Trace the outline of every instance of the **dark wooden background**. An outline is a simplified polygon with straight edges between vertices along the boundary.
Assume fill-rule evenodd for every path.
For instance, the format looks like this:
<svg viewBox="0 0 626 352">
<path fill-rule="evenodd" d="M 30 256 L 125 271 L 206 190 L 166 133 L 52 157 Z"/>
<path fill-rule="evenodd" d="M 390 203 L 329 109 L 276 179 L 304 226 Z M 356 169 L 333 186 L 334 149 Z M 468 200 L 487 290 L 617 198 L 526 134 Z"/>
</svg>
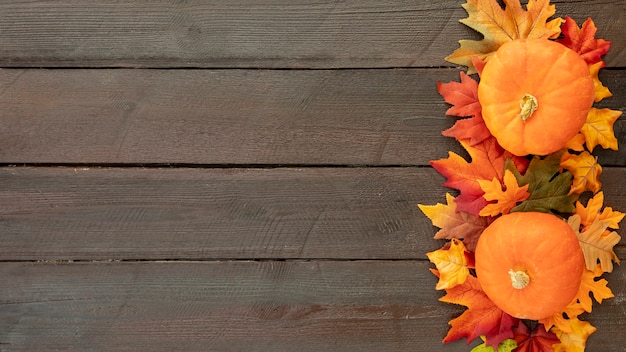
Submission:
<svg viewBox="0 0 626 352">
<path fill-rule="evenodd" d="M 416 205 L 444 202 L 443 178 L 427 165 L 429 160 L 446 157 L 448 149 L 461 153 L 459 144 L 439 133 L 455 121 L 445 115 L 446 105 L 436 91 L 436 81 L 457 80 L 460 69 L 442 60 L 457 47 L 459 39 L 480 37 L 457 21 L 466 16 L 459 0 L 432 1 L 330 0 L 93 0 L 33 1 L 4 0 L 0 2 L 0 351 L 140 351 L 469 351 L 464 342 L 441 346 L 449 322 L 463 308 L 442 303 L 424 254 L 443 245 L 432 239 L 435 230 Z M 558 14 L 582 22 L 590 15 L 599 27 L 598 36 L 613 43 L 600 79 L 616 95 L 600 105 L 626 111 L 626 4 L 623 0 L 555 1 Z M 626 351 L 626 271 L 623 266 L 606 276 L 616 297 L 599 306 L 586 318 L 599 329 L 588 341 L 588 351 Z M 600 152 L 607 205 L 626 212 L 626 118 L 614 125 L 622 150 Z M 626 260 L 626 240 L 616 247 L 619 258 Z"/>
</svg>

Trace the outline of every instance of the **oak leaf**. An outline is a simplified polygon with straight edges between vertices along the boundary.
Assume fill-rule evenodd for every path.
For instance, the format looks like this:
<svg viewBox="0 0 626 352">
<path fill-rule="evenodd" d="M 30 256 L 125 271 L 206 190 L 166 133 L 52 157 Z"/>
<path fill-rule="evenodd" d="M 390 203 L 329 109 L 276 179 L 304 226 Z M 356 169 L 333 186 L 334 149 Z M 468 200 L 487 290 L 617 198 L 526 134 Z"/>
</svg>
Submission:
<svg viewBox="0 0 626 352">
<path fill-rule="evenodd" d="M 500 342 L 513 337 L 512 327 L 516 325 L 519 320 L 510 316 L 495 305 L 487 296 L 482 289 L 476 277 L 470 275 L 463 284 L 446 290 L 447 294 L 439 299 L 440 301 L 462 305 L 468 307 L 460 316 L 450 321 L 451 328 L 443 341 L 445 343 L 457 340 L 463 338 L 469 343 L 478 337 L 484 335 L 486 339 L 486 344 L 497 347 Z"/>
<path fill-rule="evenodd" d="M 575 209 L 574 203 L 577 199 L 577 195 L 570 195 L 569 193 L 572 180 L 572 174 L 567 171 L 559 174 L 561 153 L 554 153 L 543 158 L 536 156 L 531 160 L 526 171 L 523 175 L 510 163 L 507 163 L 506 168 L 513 172 L 520 186 L 529 185 L 528 190 L 530 197 L 511 210 L 511 212 L 522 211 L 535 211 L 548 213 L 554 211 L 564 213 L 573 213 Z"/>
<path fill-rule="evenodd" d="M 618 150 L 618 142 L 615 136 L 613 126 L 616 120 L 621 116 L 622 112 L 617 110 L 613 110 L 606 108 L 601 109 L 591 108 L 589 112 L 585 123 L 581 129 L 581 133 L 585 136 L 586 143 L 588 150 L 592 152 L 595 147 L 599 145 L 606 149 Z"/>
<path fill-rule="evenodd" d="M 580 28 L 574 20 L 569 17 L 566 17 L 561 28 L 563 38 L 555 40 L 576 52 L 590 65 L 600 62 L 603 63 L 601 67 L 605 67 L 601 57 L 609 51 L 611 43 L 602 39 L 595 39 L 595 36 L 597 29 L 591 18 L 589 18 L 584 22 Z"/>
<path fill-rule="evenodd" d="M 465 253 L 466 249 L 462 242 L 457 239 L 452 239 L 449 248 L 440 249 L 426 254 L 429 259 L 436 267 L 439 273 L 439 280 L 436 286 L 436 290 L 448 289 L 460 284 L 463 284 L 469 275 L 469 270 L 467 264 Z"/>
<path fill-rule="evenodd" d="M 593 271 L 586 269 L 583 272 L 581 285 L 575 299 L 587 313 L 592 312 L 592 300 L 590 294 L 590 292 L 597 303 L 602 303 L 603 299 L 606 299 L 614 297 L 613 293 L 607 285 L 608 281 L 605 279 L 595 280 L 603 274 L 603 271 L 600 265 L 596 265 L 596 267 Z"/>
<path fill-rule="evenodd" d="M 608 228 L 619 229 L 619 224 L 626 214 L 614 210 L 610 207 L 606 207 L 601 211 L 604 201 L 604 193 L 601 191 L 588 200 L 586 208 L 580 201 L 576 201 L 576 208 L 575 213 L 580 215 L 582 228 L 584 230 L 587 228 L 597 219 L 608 222 Z"/>
<path fill-rule="evenodd" d="M 587 190 L 589 190 L 595 193 L 599 191 L 601 187 L 601 183 L 599 179 L 602 172 L 602 168 L 595 157 L 585 150 L 581 154 L 575 154 L 565 153 L 560 164 L 562 168 L 569 170 L 573 176 L 573 180 L 569 194 L 582 193 Z"/>
<path fill-rule="evenodd" d="M 457 211 L 457 207 L 453 196 L 446 192 L 446 198 L 447 204 L 443 204 L 439 203 L 432 206 L 428 206 L 419 204 L 418 206 L 423 213 L 431 220 L 433 225 L 441 229 L 434 236 L 435 239 L 462 239 L 465 246 L 469 251 L 474 251 L 479 237 L 483 230 L 490 224 L 487 218 L 475 216 L 466 212 L 461 211 Z"/>
<path fill-rule="evenodd" d="M 449 152 L 449 158 L 431 161 L 430 164 L 441 174 L 447 179 L 443 185 L 460 191 L 459 195 L 456 199 L 457 209 L 479 217 L 480 210 L 488 203 L 483 197 L 484 192 L 476 180 L 492 180 L 494 177 L 501 181 L 503 177 L 505 161 L 509 158 L 514 158 L 512 164 L 515 169 L 524 170 L 526 166 L 526 160 L 522 158 L 514 156 L 497 144 L 495 138 L 491 137 L 478 144 L 472 146 L 465 140 L 460 141 L 461 145 L 465 148 L 471 158 L 471 162 L 467 162 L 464 158 L 453 152 Z"/>
<path fill-rule="evenodd" d="M 485 206 L 479 213 L 480 216 L 496 216 L 500 214 L 508 214 L 518 203 L 527 199 L 530 195 L 527 190 L 529 186 L 528 184 L 521 187 L 519 186 L 515 177 L 510 170 L 505 170 L 505 174 L 503 180 L 504 189 L 502 189 L 502 184 L 498 179 L 494 178 L 492 181 L 478 180 L 481 189 L 486 193 L 482 196 L 489 201 L 495 201 L 495 203 L 491 203 Z"/>
<path fill-rule="evenodd" d="M 554 333 L 548 332 L 542 324 L 537 324 L 533 330 L 531 331 L 527 325 L 521 322 L 517 326 L 513 328 L 514 338 L 518 346 L 515 352 L 552 352 L 552 345 L 560 342 Z"/>
<path fill-rule="evenodd" d="M 555 5 L 549 5 L 549 0 L 529 0 L 525 11 L 522 7 L 519 0 L 503 0 L 505 7 L 501 7 L 497 0 L 468 0 L 463 6 L 469 16 L 459 21 L 464 24 L 482 34 L 484 38 L 480 40 L 459 40 L 460 47 L 444 59 L 450 62 L 468 67 L 468 75 L 477 72 L 472 62 L 472 57 L 476 56 L 484 61 L 488 61 L 489 56 L 503 44 L 516 39 L 527 38 L 556 38 L 560 33 L 560 26 L 564 19 L 558 18 L 547 20 L 555 14 Z"/>
<path fill-rule="evenodd" d="M 608 221 L 604 221 L 596 218 L 590 226 L 581 232 L 580 229 L 581 220 L 580 215 L 575 214 L 569 217 L 568 222 L 577 235 L 585 259 L 586 269 L 594 271 L 599 260 L 603 272 L 612 272 L 613 268 L 613 262 L 619 263 L 620 261 L 612 248 L 620 241 L 621 237 L 614 231 L 607 231 Z"/>
<path fill-rule="evenodd" d="M 555 327 L 554 332 L 561 342 L 553 346 L 554 352 L 584 352 L 585 347 L 588 336 L 595 332 L 596 328 L 586 321 L 581 321 L 577 319 L 570 319 L 568 322 L 570 326 L 571 333 L 564 332 Z"/>
</svg>

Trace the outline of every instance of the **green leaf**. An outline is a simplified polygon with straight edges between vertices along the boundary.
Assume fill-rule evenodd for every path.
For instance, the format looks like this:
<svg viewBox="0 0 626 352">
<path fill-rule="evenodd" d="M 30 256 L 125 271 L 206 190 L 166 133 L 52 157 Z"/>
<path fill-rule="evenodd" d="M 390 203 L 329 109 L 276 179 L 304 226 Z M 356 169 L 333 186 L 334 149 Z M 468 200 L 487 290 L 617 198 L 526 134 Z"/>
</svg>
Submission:
<svg viewBox="0 0 626 352">
<path fill-rule="evenodd" d="M 497 352 L 510 352 L 517 348 L 517 342 L 513 339 L 507 339 L 503 341 L 498 345 Z M 492 346 L 487 346 L 485 342 L 471 349 L 471 352 L 496 352 Z M 483 336 L 480 337 L 484 340 Z"/>
<path fill-rule="evenodd" d="M 564 213 L 573 213 L 575 210 L 575 202 L 579 196 L 575 194 L 569 195 L 573 177 L 569 171 L 559 172 L 562 152 L 558 152 L 549 155 L 543 158 L 536 156 L 531 160 L 525 174 L 521 175 L 514 166 L 512 162 L 507 160 L 505 164 L 505 168 L 513 172 L 520 186 L 529 185 L 528 191 L 530 195 L 527 199 L 510 211 L 513 212 L 524 212 L 533 211 L 549 213 L 551 212 Z"/>
</svg>

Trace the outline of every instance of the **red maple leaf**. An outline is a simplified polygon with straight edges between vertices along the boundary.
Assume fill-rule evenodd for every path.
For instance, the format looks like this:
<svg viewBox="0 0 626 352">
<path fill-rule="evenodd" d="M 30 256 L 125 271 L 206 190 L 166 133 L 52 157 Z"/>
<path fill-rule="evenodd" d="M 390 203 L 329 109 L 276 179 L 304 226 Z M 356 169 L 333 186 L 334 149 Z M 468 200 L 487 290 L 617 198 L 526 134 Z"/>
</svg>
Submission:
<svg viewBox="0 0 626 352">
<path fill-rule="evenodd" d="M 442 185 L 461 191 L 459 195 L 455 200 L 457 207 L 457 211 L 464 211 L 478 217 L 480 210 L 489 203 L 483 197 L 484 192 L 481 188 L 477 180 L 486 180 L 490 181 L 496 178 L 502 182 L 504 173 L 504 165 L 507 158 L 512 158 L 518 170 L 525 170 L 528 163 L 525 158 L 515 156 L 498 145 L 494 137 L 490 137 L 475 145 L 471 145 L 467 140 L 460 140 L 461 144 L 467 151 L 472 161 L 468 163 L 464 158 L 453 152 L 449 152 L 449 157 L 445 159 L 434 160 L 429 163 L 448 180 Z"/>
<path fill-rule="evenodd" d="M 519 352 L 553 352 L 552 345 L 559 343 L 560 341 L 554 333 L 547 332 L 543 324 L 538 324 L 531 332 L 527 325 L 520 321 L 517 326 L 512 329 L 518 348 L 514 351 Z"/>
<path fill-rule="evenodd" d="M 565 17 L 565 22 L 561 25 L 561 30 L 564 37 L 555 41 L 562 44 L 576 52 L 586 61 L 588 65 L 592 65 L 598 62 L 603 62 L 602 67 L 604 67 L 604 63 L 601 57 L 607 53 L 611 45 L 611 42 L 601 39 L 595 39 L 595 36 L 597 29 L 591 18 L 589 18 L 583 23 L 581 28 L 579 28 L 575 21 L 569 17 Z"/>
<path fill-rule="evenodd" d="M 439 300 L 445 302 L 459 304 L 468 307 L 466 311 L 458 317 L 450 321 L 451 328 L 443 341 L 445 343 L 457 340 L 462 338 L 466 338 L 468 344 L 475 339 L 482 335 L 486 337 L 486 344 L 496 348 L 505 339 L 514 337 L 512 327 L 518 324 L 518 319 L 514 318 L 501 310 L 489 299 L 482 289 L 478 281 L 475 277 L 470 275 L 463 284 L 455 286 L 446 290 L 447 294 Z"/>
<path fill-rule="evenodd" d="M 478 82 L 463 72 L 460 73 L 461 82 L 454 82 L 444 83 L 438 82 L 438 91 L 443 97 L 446 102 L 452 105 L 446 112 L 447 115 L 463 117 L 469 117 L 471 118 L 457 120 L 452 127 L 442 132 L 444 136 L 452 137 L 458 140 L 469 140 L 469 145 L 474 145 L 479 143 L 486 139 L 491 135 L 484 122 L 482 115 L 482 109 L 477 97 Z"/>
</svg>

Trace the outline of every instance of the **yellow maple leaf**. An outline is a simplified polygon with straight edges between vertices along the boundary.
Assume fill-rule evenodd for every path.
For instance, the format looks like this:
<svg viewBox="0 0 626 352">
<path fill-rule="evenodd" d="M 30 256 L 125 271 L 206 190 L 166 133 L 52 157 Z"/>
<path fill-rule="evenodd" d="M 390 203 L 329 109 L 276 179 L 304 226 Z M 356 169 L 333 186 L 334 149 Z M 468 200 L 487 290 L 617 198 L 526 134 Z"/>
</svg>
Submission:
<svg viewBox="0 0 626 352">
<path fill-rule="evenodd" d="M 590 323 L 576 319 L 569 319 L 568 322 L 571 328 L 571 332 L 569 333 L 563 331 L 555 327 L 551 330 L 554 332 L 561 342 L 558 344 L 553 345 L 554 352 L 584 352 L 587 338 L 597 330 Z"/>
<path fill-rule="evenodd" d="M 606 149 L 618 150 L 618 142 L 615 136 L 613 126 L 616 120 L 621 116 L 622 112 L 605 108 L 601 109 L 591 108 L 588 114 L 587 119 L 581 130 L 582 133 L 585 137 L 587 147 L 592 153 L 595 146 L 600 145 Z"/>
<path fill-rule="evenodd" d="M 575 213 L 581 216 L 581 224 L 584 230 L 593 223 L 597 219 L 608 222 L 608 228 L 619 229 L 619 222 L 624 218 L 626 214 L 614 210 L 610 207 L 606 207 L 601 211 L 604 201 L 604 193 L 601 191 L 588 200 L 586 208 L 580 201 L 576 201 L 576 208 Z"/>
<path fill-rule="evenodd" d="M 557 38 L 560 33 L 560 27 L 564 20 L 558 17 L 549 21 L 547 20 L 555 14 L 555 5 L 549 5 L 549 0 L 529 0 L 525 11 L 522 7 L 519 0 L 503 0 L 505 7 L 501 7 L 497 0 L 468 0 L 463 6 L 469 16 L 459 21 L 480 33 L 485 37 L 481 40 L 459 40 L 460 47 L 444 59 L 450 62 L 468 67 L 468 74 L 476 73 L 476 70 L 472 62 L 472 57 L 476 56 L 484 61 L 503 44 L 516 39 L 527 38 Z"/>
<path fill-rule="evenodd" d="M 566 143 L 564 147 L 565 149 L 569 149 L 580 152 L 584 150 L 585 136 L 581 133 L 579 132 L 571 139 Z"/>
<path fill-rule="evenodd" d="M 594 102 L 598 102 L 605 98 L 611 97 L 612 95 L 608 88 L 603 85 L 598 76 L 600 70 L 604 64 L 603 60 L 589 66 L 590 73 L 593 79 L 595 94 L 594 98 Z"/>
<path fill-rule="evenodd" d="M 612 272 L 613 268 L 613 262 L 619 263 L 620 261 L 612 248 L 620 241 L 621 237 L 614 231 L 607 231 L 608 221 L 601 220 L 596 218 L 589 227 L 581 232 L 580 227 L 581 220 L 580 215 L 576 214 L 569 217 L 568 222 L 577 235 L 585 259 L 586 269 L 594 271 L 599 260 L 601 268 L 604 272 Z"/>
<path fill-rule="evenodd" d="M 485 206 L 479 213 L 480 216 L 496 216 L 500 214 L 508 214 L 517 204 L 517 203 L 527 199 L 531 195 L 528 191 L 529 183 L 520 188 L 513 173 L 509 170 L 506 170 L 503 178 L 504 190 L 502 189 L 502 185 L 496 177 L 492 181 L 482 180 L 477 180 L 481 188 L 486 193 L 482 196 L 489 201 L 496 201 L 496 203 L 492 203 Z"/>
<path fill-rule="evenodd" d="M 452 239 L 450 243 L 450 247 L 446 249 L 440 249 L 426 254 L 430 261 L 435 264 L 439 273 L 439 280 L 436 286 L 436 290 L 448 289 L 464 283 L 469 274 L 469 270 L 467 266 L 467 261 L 465 255 L 465 247 L 461 241 L 457 239 Z"/>
<path fill-rule="evenodd" d="M 560 164 L 561 167 L 570 171 L 573 176 L 573 182 L 569 194 L 580 193 L 590 189 L 593 193 L 599 192 L 601 185 L 599 178 L 602 172 L 602 168 L 595 157 L 585 150 L 581 154 L 575 154 L 565 153 Z"/>
<path fill-rule="evenodd" d="M 560 330 L 567 333 L 571 333 L 573 331 L 568 320 L 576 318 L 585 311 L 581 304 L 577 299 L 573 299 L 571 303 L 561 312 L 555 314 L 549 317 L 538 320 L 539 323 L 543 324 L 546 330 L 550 330 L 554 326 Z"/>
<path fill-rule="evenodd" d="M 431 220 L 433 225 L 441 229 L 434 236 L 435 239 L 450 239 L 454 238 L 461 239 L 468 250 L 473 251 L 482 232 L 489 225 L 489 220 L 483 217 L 478 217 L 463 211 L 457 211 L 457 207 L 454 196 L 446 192 L 446 198 L 447 204 L 438 204 L 430 206 L 418 204 L 419 209 Z"/>
</svg>

